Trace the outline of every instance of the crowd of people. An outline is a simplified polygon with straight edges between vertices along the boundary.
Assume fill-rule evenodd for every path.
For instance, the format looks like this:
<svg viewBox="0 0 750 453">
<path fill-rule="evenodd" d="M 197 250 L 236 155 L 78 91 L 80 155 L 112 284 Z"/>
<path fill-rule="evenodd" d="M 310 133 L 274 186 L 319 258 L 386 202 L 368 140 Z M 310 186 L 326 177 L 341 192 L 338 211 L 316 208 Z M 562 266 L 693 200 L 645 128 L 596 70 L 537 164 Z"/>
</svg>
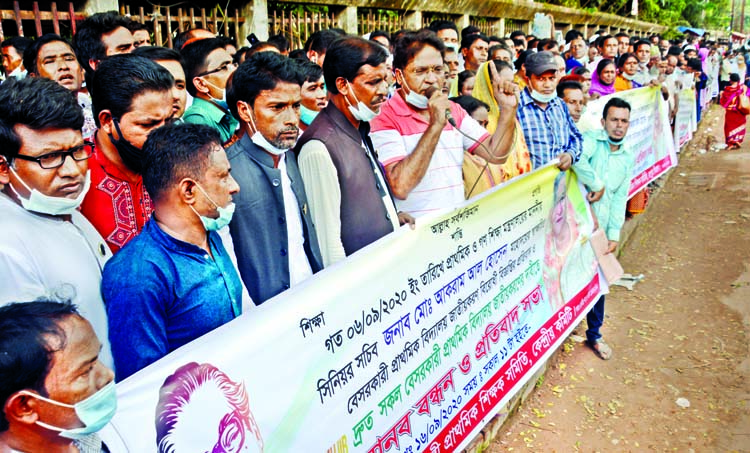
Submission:
<svg viewBox="0 0 750 453">
<path fill-rule="evenodd" d="M 72 42 L 52 33 L 36 39 L 10 38 L 1 43 L 5 80 L 0 87 L 0 321 L 0 451 L 103 451 L 95 433 L 111 418 L 116 406 L 113 386 L 176 349 L 248 311 L 419 217 L 455 208 L 476 193 L 548 164 L 575 172 L 588 190 L 587 199 L 614 252 L 625 216 L 634 156 L 624 142 L 632 107 L 616 96 L 605 105 L 600 129 L 581 134 L 577 126 L 589 100 L 642 86 L 659 86 L 674 115 L 676 93 L 686 73 L 699 92 L 698 109 L 716 95 L 710 91 L 716 44 L 690 39 L 675 41 L 598 32 L 589 38 L 572 29 L 562 42 L 513 31 L 508 37 L 485 36 L 473 25 L 460 30 L 450 21 L 436 21 L 423 30 L 378 31 L 361 38 L 337 29 L 316 31 L 302 49 L 292 50 L 281 34 L 239 50 L 233 40 L 196 28 L 175 36 L 174 49 L 151 46 L 147 28 L 115 13 L 97 13 L 80 23 Z M 611 348 L 600 339 L 605 306 L 603 296 L 588 315 L 587 343 L 603 360 L 612 357 Z M 726 78 L 721 104 L 745 104 L 730 96 L 748 77 L 739 55 Z M 736 131 L 731 143 L 742 143 Z"/>
</svg>

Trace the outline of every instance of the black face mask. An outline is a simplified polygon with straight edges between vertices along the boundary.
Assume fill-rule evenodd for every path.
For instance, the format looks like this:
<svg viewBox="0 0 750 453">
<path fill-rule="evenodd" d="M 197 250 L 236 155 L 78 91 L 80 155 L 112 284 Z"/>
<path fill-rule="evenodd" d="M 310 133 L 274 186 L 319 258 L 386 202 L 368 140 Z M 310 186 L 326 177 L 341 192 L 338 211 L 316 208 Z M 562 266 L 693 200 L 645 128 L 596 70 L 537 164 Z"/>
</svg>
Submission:
<svg viewBox="0 0 750 453">
<path fill-rule="evenodd" d="M 132 171 L 141 175 L 144 155 L 142 150 L 136 147 L 125 139 L 119 127 L 118 120 L 113 118 L 113 123 L 120 139 L 115 140 L 112 134 L 108 134 L 111 141 L 114 145 L 125 165 Z"/>
</svg>

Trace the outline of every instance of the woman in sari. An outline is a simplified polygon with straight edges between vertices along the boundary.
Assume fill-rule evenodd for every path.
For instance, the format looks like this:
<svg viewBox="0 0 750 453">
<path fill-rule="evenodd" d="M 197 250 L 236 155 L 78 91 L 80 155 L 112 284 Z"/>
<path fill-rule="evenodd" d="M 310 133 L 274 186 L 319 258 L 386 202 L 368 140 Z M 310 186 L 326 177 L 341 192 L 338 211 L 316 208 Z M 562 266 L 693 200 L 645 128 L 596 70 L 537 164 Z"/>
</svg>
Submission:
<svg viewBox="0 0 750 453">
<path fill-rule="evenodd" d="M 464 157 L 463 170 L 465 193 L 467 199 L 492 187 L 502 183 L 514 177 L 531 171 L 532 167 L 530 156 L 520 124 L 516 120 L 512 147 L 504 164 L 488 164 L 481 158 L 473 154 L 465 153 Z M 497 60 L 491 60 L 480 65 L 472 94 L 472 96 L 489 106 L 487 129 L 490 134 L 494 133 L 499 119 L 500 111 L 493 93 L 492 78 L 489 65 L 494 63 L 498 76 L 503 80 L 512 81 L 514 77 L 513 69 L 509 63 Z"/>
<path fill-rule="evenodd" d="M 618 74 L 614 86 L 616 92 L 624 91 L 636 88 L 640 88 L 642 85 L 635 81 L 634 79 L 638 70 L 638 60 L 635 54 L 630 53 L 626 53 L 618 58 Z"/>
<path fill-rule="evenodd" d="M 740 100 L 742 96 L 747 96 L 747 90 L 746 86 L 740 83 L 741 78 L 739 74 L 733 73 L 730 76 L 730 84 L 722 93 L 720 99 L 720 104 L 725 110 L 724 133 L 728 151 L 740 148 L 746 133 L 746 114 L 740 111 Z"/>
<path fill-rule="evenodd" d="M 604 58 L 597 65 L 596 69 L 592 75 L 591 86 L 589 94 L 594 99 L 614 93 L 615 89 L 614 85 L 616 77 L 616 70 L 614 62 L 610 59 Z"/>
</svg>

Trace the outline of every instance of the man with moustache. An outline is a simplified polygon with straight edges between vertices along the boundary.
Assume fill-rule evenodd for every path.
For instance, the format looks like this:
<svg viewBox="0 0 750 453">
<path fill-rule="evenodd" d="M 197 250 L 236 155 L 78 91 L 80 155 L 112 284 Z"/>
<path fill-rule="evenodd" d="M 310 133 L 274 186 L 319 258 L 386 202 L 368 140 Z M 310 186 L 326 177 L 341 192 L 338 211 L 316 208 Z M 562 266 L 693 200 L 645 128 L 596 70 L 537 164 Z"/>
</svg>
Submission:
<svg viewBox="0 0 750 453">
<path fill-rule="evenodd" d="M 229 225 L 240 274 L 254 303 L 258 305 L 287 289 L 301 282 L 323 267 L 315 228 L 295 155 L 291 151 L 298 138 L 302 86 L 304 79 L 295 61 L 276 53 L 260 52 L 253 55 L 236 70 L 229 84 L 227 97 L 231 111 L 247 130 L 256 131 L 251 135 L 246 133 L 226 151 L 241 192 L 235 196 L 236 211 Z"/>
<path fill-rule="evenodd" d="M 460 107 L 440 92 L 444 76 L 442 56 L 446 47 L 432 31 L 407 32 L 394 45 L 394 65 L 400 88 L 383 106 L 382 113 L 372 123 L 372 140 L 379 153 L 379 159 L 384 167 L 399 209 L 418 217 L 433 212 L 455 208 L 465 200 L 462 170 L 465 150 L 495 164 L 504 164 L 513 140 L 515 124 L 516 95 L 518 87 L 511 82 L 499 80 L 494 64 L 490 65 L 494 99 L 501 108 L 496 131 L 491 135 Z"/>
</svg>

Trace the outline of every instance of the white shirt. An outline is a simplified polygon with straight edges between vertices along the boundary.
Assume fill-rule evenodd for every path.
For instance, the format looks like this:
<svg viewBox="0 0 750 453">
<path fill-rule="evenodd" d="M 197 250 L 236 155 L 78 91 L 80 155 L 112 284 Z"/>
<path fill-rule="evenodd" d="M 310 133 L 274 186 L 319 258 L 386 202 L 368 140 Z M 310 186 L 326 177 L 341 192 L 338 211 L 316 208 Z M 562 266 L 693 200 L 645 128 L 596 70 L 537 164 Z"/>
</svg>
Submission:
<svg viewBox="0 0 750 453">
<path fill-rule="evenodd" d="M 48 297 L 54 300 L 69 299 L 78 306 L 80 314 L 90 322 L 102 346 L 100 358 L 107 366 L 114 367 L 108 336 L 108 326 L 106 312 L 100 292 L 101 273 L 105 263 L 112 255 L 104 240 L 89 222 L 78 212 L 72 213 L 70 222 L 58 217 L 40 215 L 26 210 L 4 194 L 0 193 L 0 279 L 0 306 L 12 302 L 26 302 Z"/>
<path fill-rule="evenodd" d="M 298 163 L 314 222 L 324 267 L 328 267 L 346 258 L 346 253 L 341 238 L 341 189 L 336 168 L 324 143 L 318 140 L 310 140 L 301 148 L 298 159 Z M 389 192 L 386 190 L 382 200 L 395 231 L 399 227 L 398 216 Z M 380 171 L 373 171 L 381 187 L 388 187 Z M 361 149 L 368 157 L 372 165 L 378 165 L 361 142 Z"/>
<path fill-rule="evenodd" d="M 308 259 L 304 249 L 304 235 L 301 216 L 299 210 L 299 203 L 292 189 L 290 180 L 287 172 L 285 160 L 286 154 L 281 154 L 278 164 L 278 167 L 281 173 L 281 183 L 284 202 L 285 215 L 287 223 L 287 233 L 289 261 L 290 286 L 294 286 L 312 275 L 312 270 Z"/>
</svg>

